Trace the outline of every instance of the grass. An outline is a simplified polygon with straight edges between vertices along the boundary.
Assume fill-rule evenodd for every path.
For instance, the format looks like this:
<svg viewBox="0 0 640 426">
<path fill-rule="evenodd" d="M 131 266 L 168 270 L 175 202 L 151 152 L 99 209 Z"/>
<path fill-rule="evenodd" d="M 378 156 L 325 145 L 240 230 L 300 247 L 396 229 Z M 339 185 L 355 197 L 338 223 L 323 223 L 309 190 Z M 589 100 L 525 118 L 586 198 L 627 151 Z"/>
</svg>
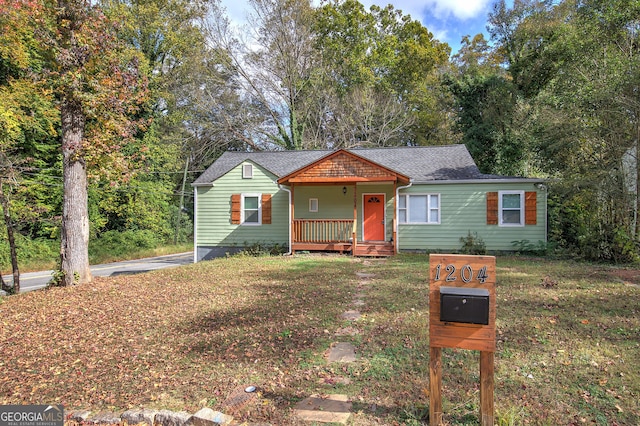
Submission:
<svg viewBox="0 0 640 426">
<path fill-rule="evenodd" d="M 396 424 L 419 425 L 428 422 L 428 256 L 400 255 L 383 262 L 342 256 L 236 257 L 132 276 L 100 278 L 87 285 L 29 293 L 0 299 L 0 404 L 63 403 L 67 409 L 120 410 L 136 407 L 194 411 L 203 406 L 221 409 L 227 396 L 237 387 L 255 385 L 260 391 L 258 400 L 235 413 L 235 417 L 281 425 L 298 424 L 291 414 L 293 405 L 310 394 L 346 393 L 353 402 L 352 425 Z M 500 257 L 497 267 L 496 423 L 500 425 L 547 424 L 640 425 L 640 286 L 640 271 L 552 260 Z M 447 425 L 478 425 L 479 387 L 478 352 L 445 348 L 443 352 L 443 406 Z M 357 348 L 358 361 L 350 364 L 327 364 L 323 355 L 335 341 L 351 341 Z M 360 292 L 366 304 L 358 308 L 363 316 L 352 325 L 339 317 Z M 351 325 L 360 334 L 335 337 L 334 331 Z M 359 270 L 377 274 L 372 280 L 362 280 L 355 275 Z"/>
</svg>

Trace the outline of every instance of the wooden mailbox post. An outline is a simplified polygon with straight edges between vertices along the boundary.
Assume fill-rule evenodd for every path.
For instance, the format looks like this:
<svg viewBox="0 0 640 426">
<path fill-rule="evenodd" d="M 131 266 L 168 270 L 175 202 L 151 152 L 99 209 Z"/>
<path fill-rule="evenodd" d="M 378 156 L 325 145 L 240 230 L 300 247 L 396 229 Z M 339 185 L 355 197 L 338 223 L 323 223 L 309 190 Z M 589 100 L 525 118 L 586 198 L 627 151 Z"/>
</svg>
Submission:
<svg viewBox="0 0 640 426">
<path fill-rule="evenodd" d="M 456 348 L 480 351 L 480 425 L 485 426 L 494 426 L 494 364 L 496 308 L 495 285 L 496 281 L 495 257 L 445 254 L 431 254 L 430 259 L 430 289 L 429 293 L 430 311 L 430 425 L 442 425 L 442 398 L 441 394 L 442 382 L 442 348 Z"/>
</svg>

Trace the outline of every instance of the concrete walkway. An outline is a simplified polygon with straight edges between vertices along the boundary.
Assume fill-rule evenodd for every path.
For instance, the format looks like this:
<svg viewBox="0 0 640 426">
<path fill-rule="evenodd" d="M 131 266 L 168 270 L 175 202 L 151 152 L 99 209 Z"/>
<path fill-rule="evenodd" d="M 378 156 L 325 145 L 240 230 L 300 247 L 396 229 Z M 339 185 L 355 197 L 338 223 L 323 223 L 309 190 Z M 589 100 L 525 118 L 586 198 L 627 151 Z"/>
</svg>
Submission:
<svg viewBox="0 0 640 426">
<path fill-rule="evenodd" d="M 313 395 L 299 402 L 294 408 L 295 415 L 302 420 L 310 422 L 346 424 L 351 416 L 352 404 L 349 400 L 349 396 L 342 394 L 333 394 L 331 395 Z M 360 333 L 356 322 L 362 317 L 359 309 L 366 304 L 366 288 L 370 281 L 375 278 L 375 274 L 366 272 L 357 272 L 356 274 L 359 279 L 358 292 L 354 294 L 350 305 L 351 309 L 347 310 L 340 315 L 341 319 L 348 321 L 349 325 L 338 329 L 334 334 L 337 337 L 354 336 Z M 352 343 L 343 341 L 335 341 L 325 355 L 328 363 L 351 363 L 357 361 L 356 348 Z M 335 382 L 347 383 L 351 381 L 347 378 L 336 377 Z"/>
</svg>

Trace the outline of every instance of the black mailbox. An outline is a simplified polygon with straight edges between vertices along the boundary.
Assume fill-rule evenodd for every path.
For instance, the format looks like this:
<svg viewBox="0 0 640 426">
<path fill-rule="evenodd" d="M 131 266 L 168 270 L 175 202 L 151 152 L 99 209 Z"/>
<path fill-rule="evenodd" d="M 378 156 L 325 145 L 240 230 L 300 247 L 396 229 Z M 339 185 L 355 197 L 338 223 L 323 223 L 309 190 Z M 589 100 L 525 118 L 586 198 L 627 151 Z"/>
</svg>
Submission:
<svg viewBox="0 0 640 426">
<path fill-rule="evenodd" d="M 440 286 L 440 321 L 447 322 L 456 322 L 488 325 L 489 319 L 489 290 L 478 288 L 448 287 Z"/>
</svg>

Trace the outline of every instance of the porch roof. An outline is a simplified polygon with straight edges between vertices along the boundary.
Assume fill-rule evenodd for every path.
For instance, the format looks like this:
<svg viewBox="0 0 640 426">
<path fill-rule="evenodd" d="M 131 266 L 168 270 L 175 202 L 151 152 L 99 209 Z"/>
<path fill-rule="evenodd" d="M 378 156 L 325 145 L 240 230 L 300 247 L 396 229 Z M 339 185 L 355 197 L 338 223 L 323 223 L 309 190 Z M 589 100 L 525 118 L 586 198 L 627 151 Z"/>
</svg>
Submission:
<svg viewBox="0 0 640 426">
<path fill-rule="evenodd" d="M 224 175 L 245 161 L 250 161 L 264 168 L 274 174 L 279 180 L 294 173 L 311 167 L 320 160 L 338 152 L 344 152 L 352 154 L 380 167 L 390 173 L 407 178 L 417 183 L 443 181 L 487 179 L 508 179 L 508 177 L 481 174 L 464 144 L 453 145 L 416 147 L 360 148 L 337 151 L 326 150 L 296 151 L 243 152 L 227 151 L 221 156 L 194 182 L 192 186 L 208 185 Z"/>
<path fill-rule="evenodd" d="M 303 183 L 339 183 L 362 182 L 395 182 L 408 183 L 411 178 L 374 162 L 347 150 L 340 150 L 331 153 L 314 162 L 278 179 L 278 183 L 282 184 Z"/>
</svg>

